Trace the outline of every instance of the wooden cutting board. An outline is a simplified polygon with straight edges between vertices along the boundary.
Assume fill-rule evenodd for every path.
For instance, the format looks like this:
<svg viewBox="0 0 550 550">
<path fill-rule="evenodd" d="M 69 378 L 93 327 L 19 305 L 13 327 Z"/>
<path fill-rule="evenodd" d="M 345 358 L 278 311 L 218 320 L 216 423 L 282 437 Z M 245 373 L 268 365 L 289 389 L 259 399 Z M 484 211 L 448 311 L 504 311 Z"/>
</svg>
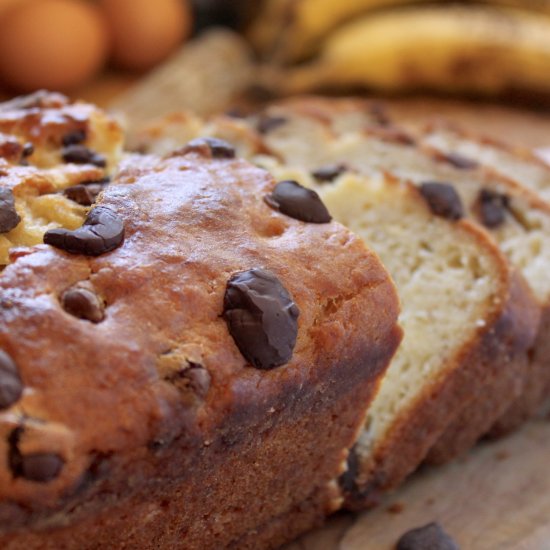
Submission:
<svg viewBox="0 0 550 550">
<path fill-rule="evenodd" d="M 437 520 L 451 534 L 464 550 L 550 550 L 550 423 L 539 422 L 527 425 L 520 432 L 500 441 L 480 445 L 461 460 L 444 467 L 426 469 L 416 474 L 398 491 L 386 499 L 378 508 L 359 515 L 341 514 L 335 517 L 323 528 L 306 535 L 284 550 L 393 550 L 400 535 L 412 528 Z"/>
</svg>

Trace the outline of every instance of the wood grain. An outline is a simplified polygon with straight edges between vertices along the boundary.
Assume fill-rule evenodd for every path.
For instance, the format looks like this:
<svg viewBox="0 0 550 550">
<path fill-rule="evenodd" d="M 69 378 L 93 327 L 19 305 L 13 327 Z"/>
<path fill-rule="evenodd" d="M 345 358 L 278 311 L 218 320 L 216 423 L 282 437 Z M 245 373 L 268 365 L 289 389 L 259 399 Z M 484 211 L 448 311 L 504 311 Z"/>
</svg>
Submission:
<svg viewBox="0 0 550 550">
<path fill-rule="evenodd" d="M 480 445 L 462 460 L 441 468 L 427 468 L 413 476 L 406 485 L 385 500 L 378 508 L 357 516 L 351 514 L 335 516 L 324 528 L 308 534 L 289 546 L 285 550 L 393 550 L 400 535 L 410 529 L 436 520 L 451 534 L 464 550 L 550 550 L 550 423 L 530 423 L 514 435 L 500 441 Z"/>
</svg>

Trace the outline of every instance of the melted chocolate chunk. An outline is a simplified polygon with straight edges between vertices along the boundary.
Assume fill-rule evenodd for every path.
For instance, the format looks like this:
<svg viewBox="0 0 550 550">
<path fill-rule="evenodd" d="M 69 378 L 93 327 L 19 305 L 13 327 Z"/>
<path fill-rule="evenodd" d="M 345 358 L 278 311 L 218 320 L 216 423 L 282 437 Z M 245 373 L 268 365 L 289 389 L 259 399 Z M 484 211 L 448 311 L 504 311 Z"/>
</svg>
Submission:
<svg viewBox="0 0 550 550">
<path fill-rule="evenodd" d="M 286 180 L 278 183 L 271 194 L 266 195 L 264 198 L 265 202 L 271 207 L 290 217 L 306 222 L 313 223 L 328 223 L 332 219 L 326 207 L 321 200 L 319 196 L 315 191 L 305 188 L 295 181 L 291 180 Z"/>
<path fill-rule="evenodd" d="M 22 158 L 27 158 L 33 154 L 34 152 L 34 147 L 33 143 L 29 142 L 26 142 L 23 146 L 21 154 Z"/>
<path fill-rule="evenodd" d="M 23 385 L 19 373 L 18 367 L 10 356 L 5 352 L 0 349 L 0 410 L 9 408 L 13 404 L 18 401 L 21 396 L 23 389 Z"/>
<path fill-rule="evenodd" d="M 61 296 L 61 305 L 66 312 L 80 319 L 86 320 L 97 323 L 104 319 L 104 303 L 94 292 L 88 289 L 80 287 L 74 287 L 65 291 Z"/>
<path fill-rule="evenodd" d="M 9 453 L 8 460 L 11 472 L 14 478 L 20 477 L 30 481 L 41 483 L 46 483 L 53 480 L 59 476 L 64 465 L 64 461 L 59 455 L 52 453 L 35 453 L 24 455 L 19 451 L 19 443 L 24 431 L 24 427 L 17 427 L 10 435 L 8 440 L 9 446 Z"/>
<path fill-rule="evenodd" d="M 91 206 L 96 200 L 98 195 L 102 191 L 106 184 L 102 183 L 91 183 L 87 184 L 78 184 L 64 189 L 63 193 L 66 197 L 83 206 Z"/>
<path fill-rule="evenodd" d="M 20 223 L 21 219 L 15 208 L 15 202 L 13 192 L 10 188 L 4 187 L 0 187 L 0 233 L 6 233 L 13 229 Z"/>
<path fill-rule="evenodd" d="M 296 341 L 298 328 L 297 321 L 300 312 L 288 292 L 274 274 L 266 270 L 257 268 L 251 270 L 235 274 L 228 282 L 225 294 L 223 316 L 226 321 L 231 335 L 242 354 L 255 368 L 267 370 L 285 364 L 291 359 Z"/>
<path fill-rule="evenodd" d="M 227 142 L 223 140 L 215 138 L 206 137 L 204 138 L 198 138 L 191 141 L 184 147 L 183 152 L 184 154 L 188 152 L 197 152 L 204 156 L 219 159 L 234 159 L 236 154 L 235 148 Z"/>
<path fill-rule="evenodd" d="M 479 194 L 478 201 L 478 210 L 481 221 L 487 228 L 495 228 L 503 224 L 506 218 L 506 210 L 509 208 L 510 200 L 507 195 L 498 193 L 487 189 L 482 189 Z"/>
<path fill-rule="evenodd" d="M 47 231 L 44 236 L 44 243 L 51 245 L 73 254 L 82 254 L 90 256 L 97 256 L 113 250 L 121 245 L 124 239 L 124 226 L 120 217 L 107 207 L 103 206 L 98 206 L 90 211 L 82 227 L 73 231 L 62 228 Z"/>
<path fill-rule="evenodd" d="M 342 164 L 335 164 L 323 166 L 312 172 L 311 175 L 316 179 L 318 183 L 328 183 L 333 181 L 339 176 L 347 170 L 346 166 Z"/>
<path fill-rule="evenodd" d="M 459 550 L 459 546 L 442 528 L 438 523 L 431 523 L 422 527 L 415 529 L 409 531 L 402 536 L 397 543 L 396 550 Z"/>
<path fill-rule="evenodd" d="M 433 214 L 451 220 L 458 220 L 464 216 L 464 212 L 462 203 L 460 197 L 452 185 L 446 183 L 432 182 L 427 182 L 420 185 L 420 192 L 428 204 Z"/>
<path fill-rule="evenodd" d="M 49 482 L 58 477 L 62 469 L 64 462 L 60 456 L 50 453 L 40 453 L 38 454 L 32 454 L 22 457 L 21 464 L 21 477 L 31 481 L 43 483 Z"/>
<path fill-rule="evenodd" d="M 261 134 L 266 134 L 287 123 L 287 118 L 278 116 L 261 115 L 258 120 L 256 127 L 257 131 Z"/>
<path fill-rule="evenodd" d="M 478 162 L 470 158 L 464 156 L 458 153 L 452 152 L 444 155 L 444 159 L 450 164 L 456 168 L 461 169 L 474 169 L 480 166 Z"/>
<path fill-rule="evenodd" d="M 71 131 L 66 134 L 62 138 L 62 144 L 66 147 L 83 143 L 86 139 L 86 133 L 84 129 L 78 129 Z"/>
<path fill-rule="evenodd" d="M 359 472 L 359 459 L 357 454 L 356 445 L 354 445 L 349 452 L 346 471 L 339 477 L 339 484 L 345 494 L 352 495 L 358 494 L 357 479 Z"/>
<path fill-rule="evenodd" d="M 82 145 L 75 145 L 77 144 L 67 146 L 62 149 L 62 157 L 65 162 L 77 164 L 91 164 L 101 168 L 106 167 L 106 158 L 102 155 L 93 151 Z"/>
</svg>

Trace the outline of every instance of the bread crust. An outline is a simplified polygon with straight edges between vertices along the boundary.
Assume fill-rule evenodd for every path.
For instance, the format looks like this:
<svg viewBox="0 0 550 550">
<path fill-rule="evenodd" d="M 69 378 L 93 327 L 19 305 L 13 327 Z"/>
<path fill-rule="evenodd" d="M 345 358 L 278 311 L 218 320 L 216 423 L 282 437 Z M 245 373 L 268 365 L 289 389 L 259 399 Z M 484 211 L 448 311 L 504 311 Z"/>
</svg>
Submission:
<svg viewBox="0 0 550 550">
<path fill-rule="evenodd" d="M 276 184 L 266 172 L 240 160 L 215 160 L 193 152 L 146 164 L 146 168 L 125 170 L 98 200 L 123 218 L 126 236 L 122 247 L 96 258 L 73 256 L 43 244 L 21 255 L 0 276 L 0 345 L 17 363 L 26 389 L 20 401 L 0 414 L 0 546 L 7 549 L 158 547 L 159 541 L 171 548 L 226 547 L 240 540 L 257 540 L 260 548 L 279 544 L 314 524 L 341 503 L 334 479 L 341 473 L 373 393 L 402 336 L 396 323 L 399 306 L 394 286 L 375 255 L 367 251 L 361 241 L 337 223 L 305 224 L 270 209 L 261 198 Z M 298 338 L 292 360 L 284 366 L 265 372 L 248 366 L 232 339 L 221 316 L 226 283 L 231 274 L 255 267 L 267 268 L 278 276 L 300 309 Z M 12 474 L 9 459 L 15 429 L 23 429 L 25 450 L 57 453 L 64 461 L 60 476 L 49 483 L 36 483 Z M 84 283 L 105 301 L 105 319 L 96 325 L 63 312 L 58 296 L 69 287 Z M 200 364 L 212 381 L 204 394 L 176 386 L 160 367 L 167 356 L 181 364 Z M 266 535 L 256 535 L 263 524 Z"/>
<path fill-rule="evenodd" d="M 425 462 L 434 465 L 440 465 L 454 459 L 471 449 L 483 434 L 489 433 L 494 427 L 494 418 L 499 417 L 512 408 L 506 396 L 515 396 L 514 402 L 522 402 L 526 393 L 526 387 L 534 377 L 529 371 L 533 368 L 531 358 L 532 348 L 529 343 L 533 343 L 539 332 L 541 314 L 539 306 L 523 277 L 517 273 L 513 273 L 509 300 L 510 316 L 509 323 L 518 323 L 517 329 L 509 331 L 516 344 L 493 346 L 494 360 L 486 365 L 491 368 L 485 373 L 488 377 L 485 383 L 473 384 L 470 389 L 471 397 L 458 416 L 447 427 L 444 433 L 433 446 L 426 457 Z M 502 330 L 502 339 L 507 337 L 506 330 Z"/>
</svg>

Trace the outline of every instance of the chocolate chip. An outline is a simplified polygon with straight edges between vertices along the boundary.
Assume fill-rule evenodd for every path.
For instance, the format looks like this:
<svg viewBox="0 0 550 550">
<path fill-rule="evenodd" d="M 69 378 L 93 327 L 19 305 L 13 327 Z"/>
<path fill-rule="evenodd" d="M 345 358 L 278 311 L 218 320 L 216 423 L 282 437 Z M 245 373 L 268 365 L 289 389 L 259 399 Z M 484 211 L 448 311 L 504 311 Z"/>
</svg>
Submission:
<svg viewBox="0 0 550 550">
<path fill-rule="evenodd" d="M 342 164 L 332 164 L 323 166 L 315 170 L 311 173 L 314 178 L 320 183 L 327 183 L 331 182 L 347 170 L 346 166 Z"/>
<path fill-rule="evenodd" d="M 265 202 L 271 207 L 278 210 L 282 213 L 301 221 L 313 223 L 328 223 L 332 219 L 328 211 L 318 195 L 315 191 L 305 188 L 295 181 L 291 180 L 286 180 L 278 183 L 271 194 L 266 195 L 264 198 Z"/>
<path fill-rule="evenodd" d="M 12 189 L 5 187 L 0 187 L 0 233 L 6 233 L 13 229 L 20 223 L 21 219 L 16 210 L 14 197 Z"/>
<path fill-rule="evenodd" d="M 191 141 L 184 147 L 183 152 L 184 154 L 188 152 L 197 152 L 204 156 L 219 159 L 234 159 L 236 154 L 235 148 L 230 144 L 223 140 L 215 138 L 205 137 L 207 138 L 198 138 Z"/>
<path fill-rule="evenodd" d="M 358 490 L 357 483 L 357 478 L 360 470 L 359 459 L 357 454 L 356 445 L 350 449 L 347 461 L 347 467 L 345 472 L 339 477 L 339 484 L 345 494 L 357 494 Z"/>
<path fill-rule="evenodd" d="M 62 228 L 47 231 L 44 236 L 44 243 L 51 245 L 73 254 L 82 254 L 90 256 L 96 256 L 113 250 L 121 245 L 124 239 L 124 226 L 120 217 L 106 206 L 98 206 L 90 211 L 82 227 L 73 231 Z"/>
<path fill-rule="evenodd" d="M 460 197 L 452 185 L 446 183 L 432 182 L 428 182 L 420 184 L 420 192 L 428 204 L 433 214 L 451 220 L 458 220 L 464 216 L 464 211 Z"/>
<path fill-rule="evenodd" d="M 29 142 L 26 142 L 23 147 L 22 150 L 21 154 L 22 158 L 27 158 L 33 154 L 34 152 L 34 147 L 33 143 Z"/>
<path fill-rule="evenodd" d="M 228 282 L 224 298 L 224 309 L 223 316 L 227 323 L 230 333 L 243 356 L 257 369 L 270 369 L 285 364 L 291 359 L 297 336 L 299 311 L 288 292 L 274 274 L 266 270 L 258 268 L 235 274 Z"/>
<path fill-rule="evenodd" d="M 31 481 L 43 483 L 49 482 L 58 477 L 62 469 L 64 462 L 59 455 L 48 453 L 38 453 L 23 456 L 21 462 L 21 477 Z"/>
<path fill-rule="evenodd" d="M 438 523 L 431 523 L 422 527 L 415 529 L 409 531 L 402 536 L 397 543 L 396 550 L 459 550 L 459 546 L 442 528 Z"/>
<path fill-rule="evenodd" d="M 373 127 L 369 128 L 368 132 L 381 140 L 407 146 L 414 146 L 416 142 L 414 138 L 404 130 L 398 127 L 390 125 L 386 126 L 380 125 L 382 126 Z"/>
<path fill-rule="evenodd" d="M 104 316 L 104 303 L 94 292 L 88 289 L 80 287 L 74 287 L 67 290 L 62 294 L 60 299 L 63 309 L 68 313 L 80 319 L 86 320 L 97 323 L 103 320 Z"/>
<path fill-rule="evenodd" d="M 107 164 L 104 156 L 89 149 L 82 145 L 70 145 L 62 149 L 62 159 L 66 162 L 77 164 L 91 164 L 101 168 L 104 168 Z"/>
<path fill-rule="evenodd" d="M 257 131 L 261 134 L 266 134 L 287 123 L 287 118 L 278 116 L 261 115 L 258 120 L 256 126 Z"/>
<path fill-rule="evenodd" d="M 20 440 L 25 430 L 21 426 L 12 431 L 8 439 L 9 449 L 8 461 L 12 474 L 14 478 L 21 477 L 27 480 L 41 483 L 45 483 L 51 481 L 59 476 L 64 465 L 64 461 L 59 455 L 52 453 L 34 453 L 26 455 L 22 454 L 19 448 Z"/>
<path fill-rule="evenodd" d="M 0 349 L 0 410 L 8 408 L 20 399 L 23 389 L 23 385 L 19 373 L 18 367 L 10 356 L 5 352 Z"/>
<path fill-rule="evenodd" d="M 72 131 L 71 131 L 66 134 L 62 137 L 62 144 L 66 147 L 83 143 L 86 139 L 86 134 L 85 130 L 81 129 L 77 129 Z"/>
<path fill-rule="evenodd" d="M 452 152 L 444 155 L 444 159 L 450 164 L 456 168 L 461 169 L 474 169 L 480 166 L 478 162 L 470 158 L 464 156 L 458 153 Z"/>
<path fill-rule="evenodd" d="M 510 203 L 510 199 L 507 195 L 498 193 L 487 189 L 482 189 L 479 194 L 477 203 L 477 207 L 481 221 L 487 228 L 496 228 L 505 222 L 506 215 L 506 211 L 509 207 Z"/>
<path fill-rule="evenodd" d="M 105 184 L 97 183 L 91 184 L 78 184 L 67 188 L 63 190 L 63 193 L 66 197 L 83 206 L 89 206 L 93 204 L 99 194 L 105 186 Z"/>
</svg>

